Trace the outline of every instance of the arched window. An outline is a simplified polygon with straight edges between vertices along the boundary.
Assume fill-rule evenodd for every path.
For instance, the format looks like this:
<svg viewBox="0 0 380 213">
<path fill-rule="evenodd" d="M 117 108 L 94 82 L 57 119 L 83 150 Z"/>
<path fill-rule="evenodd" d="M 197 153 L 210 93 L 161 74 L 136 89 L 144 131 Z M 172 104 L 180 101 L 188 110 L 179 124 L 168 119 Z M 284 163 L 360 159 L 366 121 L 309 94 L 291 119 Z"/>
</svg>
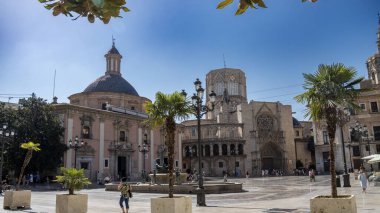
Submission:
<svg viewBox="0 0 380 213">
<path fill-rule="evenodd" d="M 186 146 L 184 150 L 185 157 L 189 157 L 190 155 L 190 150 L 189 146 Z"/>
<path fill-rule="evenodd" d="M 218 96 L 223 95 L 224 87 L 223 82 L 216 82 L 215 85 L 215 91 L 214 91 Z"/>
<path fill-rule="evenodd" d="M 219 146 L 216 144 L 214 144 L 213 147 L 213 155 L 215 156 L 219 156 Z"/>
<path fill-rule="evenodd" d="M 205 156 L 210 156 L 210 145 L 206 145 L 205 148 Z"/>
<path fill-rule="evenodd" d="M 125 140 L 126 142 L 126 136 L 125 131 L 120 131 L 119 134 L 119 140 L 124 142 Z"/>
<path fill-rule="evenodd" d="M 193 146 L 192 147 L 192 156 L 196 157 L 198 153 L 198 150 L 196 145 L 195 145 Z"/>
<path fill-rule="evenodd" d="M 228 145 L 224 144 L 222 146 L 222 155 L 227 155 L 227 146 Z"/>
<path fill-rule="evenodd" d="M 238 154 L 241 155 L 244 153 L 243 150 L 243 146 L 244 148 L 243 144 L 239 144 L 238 147 Z"/>
<path fill-rule="evenodd" d="M 237 154 L 238 153 L 234 152 L 238 150 L 235 150 L 235 146 L 236 145 L 232 144 L 230 146 L 230 154 L 233 155 Z"/>
<path fill-rule="evenodd" d="M 88 126 L 83 126 L 82 133 L 83 138 L 85 139 L 89 139 L 90 137 L 90 127 Z"/>
</svg>

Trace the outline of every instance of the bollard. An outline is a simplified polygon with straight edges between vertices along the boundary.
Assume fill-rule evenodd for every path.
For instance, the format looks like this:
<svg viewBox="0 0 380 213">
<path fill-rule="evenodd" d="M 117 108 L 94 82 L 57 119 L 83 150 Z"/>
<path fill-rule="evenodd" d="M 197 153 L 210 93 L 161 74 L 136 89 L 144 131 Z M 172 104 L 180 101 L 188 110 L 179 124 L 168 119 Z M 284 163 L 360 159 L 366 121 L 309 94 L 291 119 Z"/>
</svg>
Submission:
<svg viewBox="0 0 380 213">
<path fill-rule="evenodd" d="M 338 174 L 336 177 L 336 183 L 337 187 L 341 187 L 340 177 Z"/>
</svg>

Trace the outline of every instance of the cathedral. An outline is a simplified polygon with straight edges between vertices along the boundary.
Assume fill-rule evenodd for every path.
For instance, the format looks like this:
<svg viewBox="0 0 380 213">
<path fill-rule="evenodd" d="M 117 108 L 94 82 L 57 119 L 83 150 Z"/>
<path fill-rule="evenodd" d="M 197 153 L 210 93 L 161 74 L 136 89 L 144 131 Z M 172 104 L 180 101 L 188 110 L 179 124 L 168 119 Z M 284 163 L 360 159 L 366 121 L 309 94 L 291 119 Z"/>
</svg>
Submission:
<svg viewBox="0 0 380 213">
<path fill-rule="evenodd" d="M 206 77 L 206 95 L 213 91 L 217 94 L 214 110 L 207 113 L 206 118 L 201 120 L 201 167 L 206 176 L 221 176 L 226 173 L 232 176 L 242 176 L 246 174 L 256 176 L 261 175 L 262 170 L 275 171 L 285 174 L 291 173 L 296 167 L 296 159 L 294 151 L 294 135 L 292 113 L 291 105 L 284 105 L 278 102 L 273 102 L 247 101 L 247 89 L 245 73 L 241 69 L 223 68 L 210 71 Z M 197 135 L 197 123 L 195 119 L 182 122 L 180 137 L 183 160 L 182 169 L 187 171 L 192 170 L 198 170 Z M 206 98 L 206 104 L 210 103 Z"/>
</svg>

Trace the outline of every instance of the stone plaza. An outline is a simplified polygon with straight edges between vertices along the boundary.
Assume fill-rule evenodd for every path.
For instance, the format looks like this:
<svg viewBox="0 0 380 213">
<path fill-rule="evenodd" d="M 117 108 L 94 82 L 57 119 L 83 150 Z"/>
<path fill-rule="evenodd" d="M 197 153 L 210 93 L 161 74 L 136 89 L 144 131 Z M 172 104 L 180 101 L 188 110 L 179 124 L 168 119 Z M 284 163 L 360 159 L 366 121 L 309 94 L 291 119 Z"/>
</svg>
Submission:
<svg viewBox="0 0 380 213">
<path fill-rule="evenodd" d="M 186 196 L 191 196 L 193 203 L 193 212 L 222 213 L 222 212 L 247 213 L 261 212 L 268 213 L 283 213 L 287 212 L 298 213 L 305 213 L 310 212 L 309 199 L 318 195 L 330 195 L 330 175 L 316 176 L 316 182 L 310 182 L 308 176 L 296 176 L 270 177 L 229 179 L 229 181 L 242 183 L 245 192 L 239 193 L 213 194 L 206 194 L 206 201 L 207 207 L 196 207 L 196 194 L 186 194 Z M 379 212 L 380 206 L 380 187 L 374 187 L 371 182 L 366 194 L 362 194 L 359 182 L 351 175 L 351 187 L 343 188 L 338 187 L 338 194 L 352 194 L 356 196 L 356 200 L 358 212 L 362 213 L 373 212 Z M 103 187 L 83 190 L 79 192 L 89 194 L 88 213 L 114 213 L 121 212 L 118 204 L 119 196 L 119 192 L 111 191 L 105 191 Z M 55 212 L 55 194 L 62 194 L 68 192 L 56 190 L 42 190 L 43 186 L 36 186 L 32 193 L 32 198 L 31 209 L 18 210 L 13 212 L 48 213 Z M 130 200 L 130 213 L 138 212 L 141 213 L 150 212 L 150 198 L 164 196 L 166 194 L 140 193 L 134 192 L 133 196 Z M 0 212 L 11 212 L 3 209 L 3 197 L 0 197 Z"/>
</svg>

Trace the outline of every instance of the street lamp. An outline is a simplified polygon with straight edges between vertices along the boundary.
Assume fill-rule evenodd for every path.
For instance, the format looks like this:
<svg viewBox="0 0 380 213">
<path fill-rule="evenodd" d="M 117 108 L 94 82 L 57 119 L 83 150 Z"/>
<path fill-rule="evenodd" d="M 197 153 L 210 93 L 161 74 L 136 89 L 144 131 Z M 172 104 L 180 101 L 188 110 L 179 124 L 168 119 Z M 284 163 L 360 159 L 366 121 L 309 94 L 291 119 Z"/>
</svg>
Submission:
<svg viewBox="0 0 380 213">
<path fill-rule="evenodd" d="M 353 172 L 353 170 L 352 157 L 351 152 L 352 144 L 350 143 L 352 143 L 350 139 L 349 142 L 347 146 L 349 148 L 350 160 L 351 168 L 351 172 Z M 350 130 L 350 136 L 351 134 L 351 128 Z"/>
<path fill-rule="evenodd" d="M 0 184 L 2 181 L 3 170 L 4 156 L 4 150 L 5 142 L 4 138 L 9 138 L 14 136 L 15 134 L 14 130 L 13 129 L 9 129 L 9 126 L 7 124 L 3 124 L 2 127 L 3 128 L 0 128 L 1 146 L 1 156 L 0 173 Z"/>
<path fill-rule="evenodd" d="M 147 152 L 148 154 L 150 146 L 147 142 L 147 135 L 145 132 L 144 137 L 143 145 L 139 145 L 138 147 L 138 151 L 142 153 L 143 153 L 143 169 L 142 174 L 143 182 L 147 181 L 146 180 L 145 163 L 145 157 Z"/>
<path fill-rule="evenodd" d="M 357 120 L 355 123 L 355 125 L 352 129 L 352 127 L 350 127 L 351 131 L 353 129 L 359 133 L 361 137 L 361 141 L 363 141 L 363 137 L 365 137 L 367 142 L 367 144 L 369 155 L 371 155 L 370 144 L 371 139 L 369 137 L 368 132 L 368 128 L 364 125 L 360 124 Z M 373 167 L 371 163 L 370 165 L 371 169 L 371 173 L 373 171 Z"/>
<path fill-rule="evenodd" d="M 80 143 L 78 137 L 79 136 L 76 136 L 74 141 L 74 145 L 71 139 L 69 140 L 69 144 L 68 148 L 70 149 L 74 149 L 74 168 L 76 168 L 76 162 L 77 156 L 76 158 L 77 150 L 80 149 L 84 144 L 83 138 Z"/>
<path fill-rule="evenodd" d="M 348 109 L 347 108 L 343 108 L 338 110 L 338 123 L 340 127 L 342 144 L 343 159 L 344 165 L 343 183 L 343 187 L 351 187 L 350 182 L 350 178 L 348 173 L 347 170 L 345 150 L 344 140 L 343 131 L 343 127 L 346 123 L 350 121 L 350 113 Z"/>
<path fill-rule="evenodd" d="M 195 82 L 194 83 L 196 94 L 194 93 L 192 97 L 191 97 L 194 110 L 194 114 L 197 119 L 198 139 L 198 152 L 197 150 L 198 158 L 198 177 L 197 200 L 197 205 L 200 206 L 206 206 L 205 194 L 204 190 L 203 181 L 203 176 L 201 160 L 202 160 L 201 139 L 201 126 L 200 119 L 208 112 L 210 112 L 214 110 L 214 105 L 216 97 L 215 91 L 211 91 L 209 95 L 210 100 L 211 104 L 211 107 L 210 107 L 206 105 L 202 105 L 202 102 L 204 91 L 203 87 L 202 89 L 201 81 L 197 78 Z M 187 93 L 183 90 L 182 89 L 182 94 L 185 98 L 186 97 Z"/>
<path fill-rule="evenodd" d="M 234 176 L 236 177 L 237 176 L 236 165 L 236 158 L 238 154 L 238 150 L 237 152 L 236 148 L 235 148 L 230 151 L 232 156 L 233 154 L 235 158 L 234 161 Z"/>
</svg>

